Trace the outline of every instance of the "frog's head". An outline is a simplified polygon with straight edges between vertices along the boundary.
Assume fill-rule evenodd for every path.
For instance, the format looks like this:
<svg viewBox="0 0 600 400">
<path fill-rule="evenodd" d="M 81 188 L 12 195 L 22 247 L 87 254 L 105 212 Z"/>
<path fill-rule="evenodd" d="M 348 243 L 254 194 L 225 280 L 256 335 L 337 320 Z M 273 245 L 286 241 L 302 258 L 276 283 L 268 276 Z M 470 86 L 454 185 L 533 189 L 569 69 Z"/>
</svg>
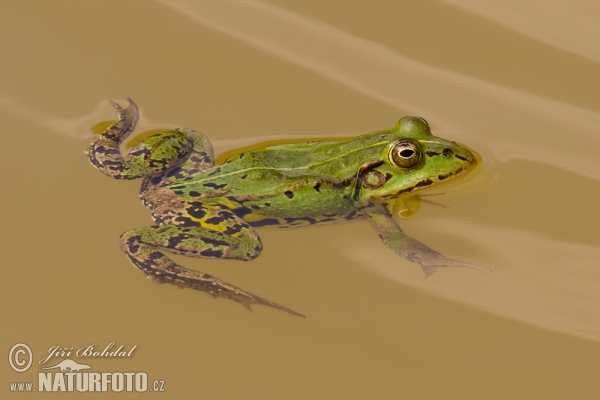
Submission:
<svg viewBox="0 0 600 400">
<path fill-rule="evenodd" d="M 385 132 L 389 142 L 383 147 L 378 159 L 365 162 L 360 168 L 355 190 L 355 199 L 360 204 L 366 204 L 373 198 L 392 198 L 404 195 L 411 195 L 420 190 L 444 183 L 473 169 L 476 164 L 476 159 L 470 151 L 453 142 L 432 135 L 428 124 L 424 119 L 417 117 L 403 117 L 392 130 Z"/>
</svg>

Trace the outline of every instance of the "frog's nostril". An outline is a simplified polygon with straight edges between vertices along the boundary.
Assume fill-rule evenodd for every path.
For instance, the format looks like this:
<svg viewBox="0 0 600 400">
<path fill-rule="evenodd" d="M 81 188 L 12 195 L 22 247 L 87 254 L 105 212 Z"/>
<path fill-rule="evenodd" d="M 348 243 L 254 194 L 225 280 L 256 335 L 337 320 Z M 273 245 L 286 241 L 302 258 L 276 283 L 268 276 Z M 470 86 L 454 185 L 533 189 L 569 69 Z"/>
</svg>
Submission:
<svg viewBox="0 0 600 400">
<path fill-rule="evenodd" d="M 474 157 L 470 155 L 468 156 L 463 156 L 459 154 L 456 154 L 455 157 L 461 160 L 466 161 L 470 163 L 473 163 L 475 161 Z"/>
<path fill-rule="evenodd" d="M 444 157 L 449 157 L 453 155 L 453 151 L 449 148 L 444 148 L 444 151 L 443 149 L 442 153 Z"/>
</svg>

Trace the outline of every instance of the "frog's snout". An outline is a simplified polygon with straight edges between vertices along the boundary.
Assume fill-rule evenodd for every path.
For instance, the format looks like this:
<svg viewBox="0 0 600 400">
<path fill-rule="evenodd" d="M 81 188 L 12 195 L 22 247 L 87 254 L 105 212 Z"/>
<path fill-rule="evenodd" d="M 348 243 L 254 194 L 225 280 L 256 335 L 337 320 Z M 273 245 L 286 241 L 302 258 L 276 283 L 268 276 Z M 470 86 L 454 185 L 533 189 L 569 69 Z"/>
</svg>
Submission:
<svg viewBox="0 0 600 400">
<path fill-rule="evenodd" d="M 447 148 L 443 150 L 443 155 L 449 158 L 452 156 L 460 160 L 464 161 L 468 163 L 474 167 L 477 163 L 477 159 L 472 151 L 464 146 L 459 144 L 458 143 L 456 149 Z M 449 150 L 447 155 L 446 150 Z"/>
<path fill-rule="evenodd" d="M 476 159 L 475 155 L 470 152 L 468 152 L 468 154 L 464 157 L 467 162 L 473 166 L 476 166 L 477 162 L 477 157 Z"/>
<path fill-rule="evenodd" d="M 476 164 L 476 159 L 472 153 L 468 150 L 464 148 L 460 147 L 458 151 L 454 150 L 450 147 L 446 147 L 442 150 L 441 154 L 444 158 L 449 159 L 455 157 L 460 160 L 468 162 L 470 164 Z"/>
<path fill-rule="evenodd" d="M 456 158 L 460 159 L 467 162 L 472 163 L 476 162 L 476 160 L 474 156 L 472 155 L 462 155 L 456 154 Z"/>
<path fill-rule="evenodd" d="M 456 154 L 458 155 L 454 155 L 458 158 L 461 159 L 469 164 L 469 168 L 472 168 L 476 166 L 477 164 L 477 159 L 472 154 L 466 155 L 461 155 L 463 156 Z"/>
</svg>

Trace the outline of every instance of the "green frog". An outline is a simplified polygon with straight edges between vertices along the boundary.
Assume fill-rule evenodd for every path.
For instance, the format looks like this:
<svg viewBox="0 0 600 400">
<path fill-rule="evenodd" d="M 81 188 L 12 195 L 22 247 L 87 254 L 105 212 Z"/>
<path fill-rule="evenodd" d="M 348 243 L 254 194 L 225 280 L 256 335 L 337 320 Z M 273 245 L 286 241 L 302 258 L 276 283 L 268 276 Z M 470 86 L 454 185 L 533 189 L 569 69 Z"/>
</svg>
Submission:
<svg viewBox="0 0 600 400">
<path fill-rule="evenodd" d="M 448 258 L 413 238 L 404 234 L 392 212 L 392 203 L 413 196 L 420 191 L 451 180 L 470 171 L 477 164 L 474 154 L 454 142 L 433 136 L 427 121 L 418 117 L 403 117 L 393 129 L 346 139 L 275 145 L 237 154 L 218 165 L 213 164 L 213 148 L 205 135 L 190 129 L 166 130 L 137 141 L 124 158 L 119 147 L 134 129 L 138 118 L 138 107 L 130 100 L 126 109 L 111 101 L 119 117 L 92 145 L 88 153 L 91 163 L 104 174 L 117 179 L 143 178 L 140 195 L 143 204 L 151 210 L 155 225 L 129 230 L 120 237 L 120 246 L 134 265 L 154 280 L 206 292 L 214 296 L 236 301 L 248 308 L 253 304 L 265 305 L 297 315 L 301 314 L 207 274 L 186 268 L 169 259 L 164 252 L 196 257 L 230 259 L 247 261 L 259 257 L 263 244 L 254 228 L 264 226 L 289 227 L 311 225 L 362 218 L 367 220 L 387 247 L 412 262 L 419 264 L 427 276 L 439 267 L 461 266 L 474 267 L 478 266 Z"/>
</svg>

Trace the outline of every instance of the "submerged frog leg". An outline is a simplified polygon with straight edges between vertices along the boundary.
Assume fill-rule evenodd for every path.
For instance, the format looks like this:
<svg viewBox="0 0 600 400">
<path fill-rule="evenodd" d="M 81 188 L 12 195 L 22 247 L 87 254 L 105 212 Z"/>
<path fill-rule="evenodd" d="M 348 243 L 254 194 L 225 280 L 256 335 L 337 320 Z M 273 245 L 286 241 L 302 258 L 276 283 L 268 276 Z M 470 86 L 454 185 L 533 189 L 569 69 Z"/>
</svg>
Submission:
<svg viewBox="0 0 600 400">
<path fill-rule="evenodd" d="M 129 106 L 124 109 L 116 103 L 111 102 L 117 112 L 118 120 L 103 132 L 100 138 L 94 142 L 89 150 L 88 155 L 92 164 L 103 173 L 117 179 L 133 179 L 158 174 L 183 162 L 185 158 L 194 148 L 195 140 L 189 131 L 177 129 L 157 134 L 143 140 L 136 144 L 129 152 L 125 158 L 121 154 L 119 147 L 134 129 L 139 118 L 137 105 L 129 99 Z"/>
<path fill-rule="evenodd" d="M 388 212 L 384 204 L 379 203 L 363 209 L 362 211 L 371 225 L 376 231 L 384 244 L 398 254 L 410 261 L 421 265 L 421 267 L 426 277 L 434 273 L 439 267 L 467 267 L 488 270 L 488 268 L 473 264 L 449 258 L 425 245 L 417 240 L 405 234 L 394 218 Z"/>
<path fill-rule="evenodd" d="M 156 281 L 174 284 L 182 288 L 191 288 L 209 293 L 216 298 L 220 297 L 236 301 L 249 309 L 252 304 L 265 305 L 298 316 L 304 317 L 302 314 L 255 295 L 210 275 L 183 267 L 172 261 L 160 251 L 161 249 L 173 253 L 196 257 L 237 259 L 246 261 L 256 258 L 262 250 L 261 242 L 254 230 L 246 223 L 228 210 L 209 210 L 201 223 L 181 225 L 159 225 L 134 229 L 123 234 L 120 241 L 121 247 L 135 266 Z M 216 230 L 208 229 L 207 225 L 212 225 Z"/>
</svg>

